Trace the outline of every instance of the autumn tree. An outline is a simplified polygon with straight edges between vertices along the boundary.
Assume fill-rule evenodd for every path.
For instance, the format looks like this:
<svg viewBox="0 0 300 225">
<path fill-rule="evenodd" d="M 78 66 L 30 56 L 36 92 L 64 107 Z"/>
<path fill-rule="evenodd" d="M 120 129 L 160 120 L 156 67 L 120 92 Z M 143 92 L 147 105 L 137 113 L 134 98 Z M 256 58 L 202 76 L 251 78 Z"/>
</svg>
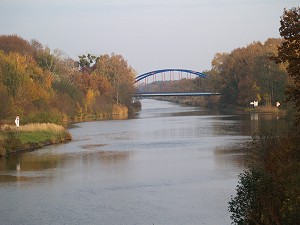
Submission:
<svg viewBox="0 0 300 225">
<path fill-rule="evenodd" d="M 229 55 L 229 53 L 222 52 L 224 53 L 216 53 L 211 63 L 211 69 L 210 71 L 206 71 L 206 75 L 207 73 L 210 77 L 209 79 L 210 87 L 211 91 L 218 92 L 220 92 L 222 89 L 222 79 L 220 75 L 221 71 L 223 71 L 224 68 L 223 68 L 225 61 L 226 63 L 227 58 Z"/>
<path fill-rule="evenodd" d="M 281 37 L 285 38 L 284 39 L 283 45 L 279 47 L 279 53 L 276 59 L 278 63 L 287 63 L 287 69 L 289 76 L 293 79 L 293 83 L 288 87 L 287 91 L 288 99 L 291 101 L 295 102 L 296 109 L 300 114 L 300 7 L 295 7 L 289 10 L 285 9 L 280 21 L 281 25 L 280 29 L 279 29 Z M 298 115 L 298 119 L 300 122 L 300 115 Z"/>
<path fill-rule="evenodd" d="M 278 54 L 277 48 L 281 45 L 282 41 L 281 39 L 270 38 L 262 45 L 260 50 L 255 58 L 255 66 L 254 70 L 255 78 L 259 87 L 259 93 L 261 97 L 262 101 L 261 103 L 267 105 L 275 105 L 275 102 L 280 101 L 278 102 L 282 102 L 286 99 L 284 93 L 288 80 L 285 66 L 282 64 L 278 65 L 272 60 L 270 58 Z"/>
<path fill-rule="evenodd" d="M 79 73 L 76 73 L 73 79 L 75 85 L 78 86 L 85 96 L 83 103 L 83 107 L 81 109 L 79 105 L 78 106 L 80 109 L 86 116 L 94 114 L 107 113 L 111 110 L 113 103 L 113 90 L 112 85 L 109 79 L 105 74 L 101 74 L 97 68 L 97 61 L 103 56 L 97 57 L 91 54 L 79 56 L 79 60 L 75 64 L 79 71 Z M 107 107 L 102 107 L 103 103 L 109 106 Z"/>
<path fill-rule="evenodd" d="M 44 74 L 50 75 L 52 79 L 52 97 L 48 103 L 51 107 L 55 109 L 65 118 L 69 117 L 74 118 L 76 115 L 76 107 L 83 104 L 83 95 L 78 85 L 75 84 L 75 79 L 80 74 L 74 60 L 66 56 L 61 50 L 57 49 L 51 51 L 49 47 L 42 45 L 39 41 L 32 39 L 30 43 L 34 51 L 34 58 L 38 66 L 42 69 Z"/>
<path fill-rule="evenodd" d="M 0 82 L 0 106 L 1 104 L 0 111 L 0 120 L 5 118 L 9 116 L 11 112 L 12 97 L 11 99 L 10 97 L 7 88 L 7 87 Z"/>
<path fill-rule="evenodd" d="M 285 69 L 282 65 L 276 65 L 269 57 L 277 55 L 277 48 L 281 42 L 280 39 L 269 39 L 264 43 L 258 42 L 254 42 L 247 46 L 247 47 L 234 49 L 231 53 L 217 53 L 212 62 L 212 69 L 209 74 L 213 75 L 213 80 L 212 85 L 219 89 L 221 93 L 221 103 L 224 105 L 235 105 L 243 107 L 249 106 L 250 102 L 255 100 L 267 105 L 274 105 L 276 101 L 282 101 L 284 98 L 284 91 L 287 81 L 287 77 Z"/>
<path fill-rule="evenodd" d="M 22 55 L 31 56 L 33 56 L 33 50 L 29 42 L 20 37 L 16 35 L 0 35 L 0 51 L 1 49 L 4 53 L 8 54 L 12 52 L 17 52 Z"/>
<path fill-rule="evenodd" d="M 1 79 L 3 86 L 4 84 L 9 94 L 13 97 L 15 97 L 21 82 L 21 77 L 19 76 L 15 65 L 11 62 L 10 61 L 6 54 L 5 54 L 2 52 L 0 52 L 0 81 Z"/>
<path fill-rule="evenodd" d="M 241 174 L 237 190 L 236 196 L 231 198 L 229 205 L 229 210 L 232 214 L 233 224 L 285 224 L 290 225 L 299 223 L 300 207 L 300 185 L 300 154 L 299 127 L 293 125 L 288 129 L 283 131 L 282 133 L 277 130 L 269 131 L 260 131 L 253 141 L 253 149 L 251 150 L 252 162 L 249 170 Z M 274 59 L 281 65 L 286 64 L 288 73 L 293 79 L 293 84 L 288 87 L 288 99 L 294 102 L 299 113 L 300 109 L 300 27 L 300 7 L 289 10 L 285 9 L 281 21 L 280 33 L 284 40 L 283 44 L 279 46 L 279 53 L 277 57 L 272 55 L 270 58 Z"/>
<path fill-rule="evenodd" d="M 93 117 L 104 114 L 111 114 L 114 103 L 129 104 L 135 90 L 133 82 L 135 73 L 121 55 L 102 55 L 102 62 L 98 64 L 99 57 L 89 54 L 80 56 L 77 62 L 65 56 L 63 52 L 57 49 L 53 51 L 36 40 L 27 41 L 16 35 L 0 35 L 0 120 L 9 117 L 14 117 L 13 113 L 22 116 L 22 121 L 39 122 L 55 122 L 70 118 L 89 116 Z"/>
<path fill-rule="evenodd" d="M 71 59 L 65 56 L 64 55 L 63 51 L 56 49 L 52 52 L 48 46 L 44 46 L 39 42 L 38 41 L 34 39 L 30 41 L 30 43 L 34 53 L 34 58 L 39 67 L 40 67 L 45 71 L 49 71 L 52 75 L 54 79 L 59 80 L 63 77 L 65 78 L 71 76 L 71 72 L 72 73 L 75 71 L 74 66 L 74 60 Z"/>
<path fill-rule="evenodd" d="M 136 74 L 134 70 L 132 69 L 121 55 L 117 55 L 113 54 L 111 56 L 106 54 L 99 57 L 99 59 L 96 64 L 95 73 L 99 75 L 107 78 L 113 89 L 113 92 L 115 103 L 119 104 L 118 103 L 127 105 L 131 102 L 132 96 L 135 91 L 134 82 L 134 78 Z"/>
<path fill-rule="evenodd" d="M 43 70 L 37 66 L 35 62 L 32 59 L 15 52 L 12 52 L 8 54 L 0 54 L 0 81 L 2 88 L 2 94 L 6 95 L 7 102 L 11 102 L 10 108 L 13 108 L 15 113 L 22 115 L 28 115 L 31 113 L 35 113 L 42 109 L 50 109 L 49 100 L 51 97 L 51 89 L 52 79 L 50 73 L 43 73 Z"/>
</svg>

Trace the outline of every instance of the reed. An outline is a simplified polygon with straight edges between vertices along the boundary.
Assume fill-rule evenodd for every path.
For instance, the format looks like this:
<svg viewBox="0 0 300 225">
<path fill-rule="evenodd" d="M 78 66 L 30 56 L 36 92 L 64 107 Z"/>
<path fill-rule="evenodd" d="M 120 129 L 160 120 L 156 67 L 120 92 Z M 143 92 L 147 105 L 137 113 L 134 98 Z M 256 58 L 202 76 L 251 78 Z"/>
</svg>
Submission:
<svg viewBox="0 0 300 225">
<path fill-rule="evenodd" d="M 1 128 L 1 130 L 5 130 L 7 128 L 14 129 L 12 130 L 17 130 L 21 132 L 31 132 L 44 131 L 56 133 L 64 132 L 65 130 L 66 129 L 62 126 L 56 124 L 48 123 L 30 123 L 32 124 L 27 124 L 19 127 L 19 128 L 14 127 L 16 126 L 7 125 L 3 125 Z"/>
</svg>

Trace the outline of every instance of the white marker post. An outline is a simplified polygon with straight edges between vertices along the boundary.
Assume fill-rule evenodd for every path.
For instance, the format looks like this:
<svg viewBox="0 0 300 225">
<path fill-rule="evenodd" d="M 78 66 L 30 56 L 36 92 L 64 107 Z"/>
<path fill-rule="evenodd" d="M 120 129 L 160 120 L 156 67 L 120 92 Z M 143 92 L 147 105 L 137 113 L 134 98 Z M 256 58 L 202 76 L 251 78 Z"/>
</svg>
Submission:
<svg viewBox="0 0 300 225">
<path fill-rule="evenodd" d="M 15 120 L 16 127 L 19 128 L 19 116 L 17 116 Z"/>
<path fill-rule="evenodd" d="M 252 101 L 254 102 L 250 102 L 250 106 L 251 105 L 254 107 L 252 108 L 258 107 L 258 101 Z"/>
</svg>

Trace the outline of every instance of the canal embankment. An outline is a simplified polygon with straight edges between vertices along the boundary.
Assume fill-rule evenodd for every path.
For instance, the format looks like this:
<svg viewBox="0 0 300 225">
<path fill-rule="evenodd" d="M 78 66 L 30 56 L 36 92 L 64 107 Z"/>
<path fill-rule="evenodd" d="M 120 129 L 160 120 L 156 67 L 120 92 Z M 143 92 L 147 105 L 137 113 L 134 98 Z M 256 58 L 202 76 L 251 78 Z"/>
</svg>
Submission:
<svg viewBox="0 0 300 225">
<path fill-rule="evenodd" d="M 44 146 L 60 143 L 68 141 L 72 139 L 71 135 L 65 127 L 56 124 L 46 123 L 33 123 L 17 127 L 8 125 L 2 125 L 0 128 L 0 157 L 19 152 L 32 150 L 40 148 Z"/>
<path fill-rule="evenodd" d="M 68 129 L 61 125 L 53 123 L 31 123 L 21 126 L 16 126 L 9 124 L 8 120 L 6 124 L 0 125 L 0 157 L 19 152 L 35 150 L 46 146 L 65 142 L 70 141 L 72 137 Z M 64 121 L 65 125 L 74 122 L 81 122 L 103 120 L 119 120 L 128 119 L 130 115 L 137 111 L 141 110 L 141 103 L 138 101 L 136 101 L 131 104 L 127 106 L 120 104 L 114 104 L 112 108 L 111 113 L 98 115 L 86 115 L 75 119 L 71 121 L 69 120 Z"/>
</svg>

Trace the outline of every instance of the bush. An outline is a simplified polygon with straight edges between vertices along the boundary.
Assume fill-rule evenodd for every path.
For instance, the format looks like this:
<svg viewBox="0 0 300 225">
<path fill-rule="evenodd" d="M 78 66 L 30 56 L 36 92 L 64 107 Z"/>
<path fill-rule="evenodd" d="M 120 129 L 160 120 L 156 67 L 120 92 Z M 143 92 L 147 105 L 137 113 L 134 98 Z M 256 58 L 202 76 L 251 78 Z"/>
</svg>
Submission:
<svg viewBox="0 0 300 225">
<path fill-rule="evenodd" d="M 5 153 L 15 152 L 16 151 L 20 148 L 21 148 L 22 144 L 19 138 L 19 136 L 18 131 L 9 127 L 6 127 L 3 132 L 4 139 L 3 140 L 3 144 L 2 144 L 5 150 L 6 150 Z"/>
<path fill-rule="evenodd" d="M 292 132 L 288 132 L 280 134 L 269 131 L 261 132 L 253 142 L 254 148 L 251 155 L 253 161 L 249 170 L 240 174 L 235 197 L 232 197 L 229 203 L 229 211 L 232 213 L 231 218 L 233 220 L 232 224 L 264 224 L 268 225 L 279 224 L 284 224 L 288 225 L 297 224 L 300 213 L 300 144 L 299 131 L 295 128 L 291 128 Z"/>
<path fill-rule="evenodd" d="M 4 147 L 4 142 L 1 138 L 0 141 L 0 157 L 3 156 L 7 155 L 6 154 L 6 149 Z"/>
<path fill-rule="evenodd" d="M 46 112 L 33 113 L 29 115 L 24 117 L 21 122 L 24 124 L 33 123 L 47 123 L 62 124 L 64 119 L 64 115 L 56 110 L 53 109 L 53 110 Z"/>
<path fill-rule="evenodd" d="M 239 183 L 237 189 L 236 197 L 232 197 L 229 203 L 229 211 L 232 213 L 231 218 L 233 220 L 233 224 L 243 225 L 244 224 L 267 224 L 271 225 L 275 224 L 279 224 L 280 202 L 278 202 L 278 197 L 282 194 L 279 187 L 277 187 L 273 180 L 271 176 L 264 171 L 256 168 L 252 168 L 248 171 L 246 171 L 239 176 Z"/>
</svg>

